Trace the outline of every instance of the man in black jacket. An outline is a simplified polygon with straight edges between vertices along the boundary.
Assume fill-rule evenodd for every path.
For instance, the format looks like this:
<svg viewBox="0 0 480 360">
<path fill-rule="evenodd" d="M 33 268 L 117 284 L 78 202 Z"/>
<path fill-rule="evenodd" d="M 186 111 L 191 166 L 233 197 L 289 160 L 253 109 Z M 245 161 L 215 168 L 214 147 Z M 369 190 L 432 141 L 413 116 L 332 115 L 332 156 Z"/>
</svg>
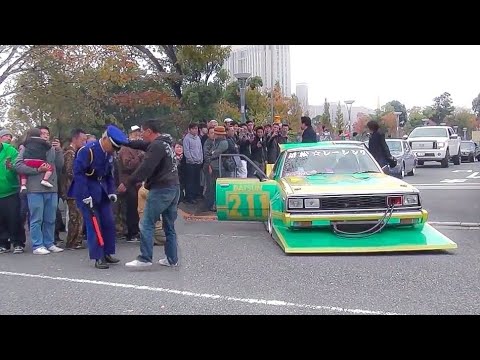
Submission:
<svg viewBox="0 0 480 360">
<path fill-rule="evenodd" d="M 315 131 L 312 126 L 310 117 L 306 116 L 302 116 L 301 119 L 301 129 L 303 130 L 302 137 L 302 143 L 316 143 L 317 141 L 317 135 Z"/>
<path fill-rule="evenodd" d="M 385 135 L 379 131 L 379 125 L 376 121 L 372 120 L 367 123 L 367 127 L 371 134 L 369 140 L 369 150 L 381 167 L 383 167 L 388 164 L 392 168 L 396 166 L 396 159 L 392 156 L 390 152 L 387 144 L 385 140 Z"/>
<path fill-rule="evenodd" d="M 177 164 L 172 146 L 172 139 L 170 135 L 161 135 L 158 121 L 148 120 L 142 126 L 142 140 L 129 141 L 128 147 L 145 151 L 144 161 L 127 180 L 127 184 L 131 185 L 145 181 L 144 186 L 149 191 L 140 228 L 141 233 L 140 242 L 140 255 L 132 261 L 125 264 L 129 267 L 143 267 L 152 265 L 155 224 L 161 217 L 166 238 L 165 249 L 165 258 L 160 260 L 159 264 L 165 266 L 178 266 L 177 245 L 177 239 L 174 224 L 177 217 L 177 208 L 180 195 L 180 191 Z M 119 191 L 126 191 L 125 187 L 120 186 Z"/>
</svg>

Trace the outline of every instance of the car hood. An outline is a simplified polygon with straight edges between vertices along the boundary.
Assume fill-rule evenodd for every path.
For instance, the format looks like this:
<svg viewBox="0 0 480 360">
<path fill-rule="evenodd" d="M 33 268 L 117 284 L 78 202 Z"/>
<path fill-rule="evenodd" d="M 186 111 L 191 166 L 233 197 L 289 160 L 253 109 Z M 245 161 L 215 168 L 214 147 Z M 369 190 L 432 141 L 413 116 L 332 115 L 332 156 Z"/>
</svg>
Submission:
<svg viewBox="0 0 480 360">
<path fill-rule="evenodd" d="M 338 194 L 371 194 L 388 193 L 419 192 L 416 188 L 401 180 L 382 173 L 368 173 L 366 174 L 321 174 L 310 176 L 293 176 L 281 178 L 281 182 L 287 195 L 316 195 L 323 194 L 327 195 Z"/>
<path fill-rule="evenodd" d="M 419 141 L 423 142 L 442 141 L 446 141 L 449 139 L 446 137 L 416 137 L 412 138 L 408 138 L 407 141 L 409 142 L 413 141 L 417 142 Z"/>
</svg>

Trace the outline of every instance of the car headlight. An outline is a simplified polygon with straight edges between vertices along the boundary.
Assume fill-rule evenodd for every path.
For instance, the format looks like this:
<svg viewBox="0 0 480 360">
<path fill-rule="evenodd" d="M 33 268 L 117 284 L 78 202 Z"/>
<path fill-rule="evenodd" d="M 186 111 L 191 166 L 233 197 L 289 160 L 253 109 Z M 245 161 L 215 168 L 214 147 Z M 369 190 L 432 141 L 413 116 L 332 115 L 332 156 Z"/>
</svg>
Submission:
<svg viewBox="0 0 480 360">
<path fill-rule="evenodd" d="M 437 145 L 438 148 L 442 148 L 447 144 L 444 142 L 438 142 Z"/>
<path fill-rule="evenodd" d="M 303 207 L 303 199 L 288 199 L 288 208 L 293 209 L 302 209 Z"/>
<path fill-rule="evenodd" d="M 418 205 L 419 203 L 419 198 L 417 194 L 406 194 L 408 195 L 404 195 L 404 205 Z"/>
<path fill-rule="evenodd" d="M 319 208 L 320 206 L 320 200 L 318 199 L 306 199 L 304 200 L 305 208 Z"/>
</svg>

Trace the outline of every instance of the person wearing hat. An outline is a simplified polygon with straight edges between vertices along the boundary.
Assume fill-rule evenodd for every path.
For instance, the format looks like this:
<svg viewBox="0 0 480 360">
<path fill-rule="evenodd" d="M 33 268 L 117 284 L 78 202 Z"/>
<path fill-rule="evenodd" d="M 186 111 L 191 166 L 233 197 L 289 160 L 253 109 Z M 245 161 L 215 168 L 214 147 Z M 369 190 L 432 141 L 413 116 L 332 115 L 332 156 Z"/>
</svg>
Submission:
<svg viewBox="0 0 480 360">
<path fill-rule="evenodd" d="M 116 221 L 125 221 L 127 231 L 126 238 L 127 242 L 139 242 L 139 217 L 137 209 L 138 205 L 138 191 L 142 183 L 137 183 L 126 187 L 127 191 L 119 196 L 119 201 L 125 201 L 125 220 L 123 217 L 117 216 Z M 119 185 L 122 184 L 126 185 L 126 182 L 129 176 L 139 167 L 144 155 L 143 151 L 134 149 L 127 147 L 122 147 L 118 153 L 118 165 Z M 139 126 L 135 125 L 130 128 L 129 135 L 129 140 L 132 141 L 141 139 L 141 130 Z"/>
<path fill-rule="evenodd" d="M 67 195 L 74 198 L 82 213 L 86 226 L 88 247 L 90 259 L 95 260 L 95 267 L 99 269 L 108 269 L 110 264 L 120 262 L 112 256 L 115 252 L 115 226 L 111 203 L 117 201 L 113 170 L 113 153 L 119 151 L 121 146 L 128 143 L 128 138 L 121 130 L 113 125 L 109 125 L 100 140 L 86 144 L 78 150 L 74 163 L 74 177 Z M 99 244 L 92 219 L 91 209 L 93 209 L 99 223 L 104 245 Z"/>
<path fill-rule="evenodd" d="M 9 130 L 5 129 L 1 130 L 0 131 L 0 142 L 3 143 L 11 144 L 13 138 L 13 134 Z"/>
</svg>

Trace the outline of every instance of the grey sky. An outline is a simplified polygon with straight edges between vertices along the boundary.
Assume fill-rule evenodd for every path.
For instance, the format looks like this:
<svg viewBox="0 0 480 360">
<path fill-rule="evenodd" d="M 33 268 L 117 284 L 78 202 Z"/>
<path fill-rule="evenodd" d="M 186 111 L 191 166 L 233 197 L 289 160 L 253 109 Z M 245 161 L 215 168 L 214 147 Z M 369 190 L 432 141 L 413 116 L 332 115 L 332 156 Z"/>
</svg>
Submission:
<svg viewBox="0 0 480 360">
<path fill-rule="evenodd" d="M 380 105 L 394 99 L 404 103 L 406 107 L 431 105 L 433 98 L 446 91 L 451 94 L 455 106 L 471 108 L 472 101 L 480 92 L 478 65 L 480 60 L 480 45 L 290 45 L 291 59 L 292 92 L 295 92 L 295 84 L 299 82 L 309 83 L 309 105 L 321 105 L 326 97 L 330 101 L 353 99 L 356 106 L 365 106 L 373 109 L 377 107 L 377 98 L 380 97 Z"/>
</svg>

